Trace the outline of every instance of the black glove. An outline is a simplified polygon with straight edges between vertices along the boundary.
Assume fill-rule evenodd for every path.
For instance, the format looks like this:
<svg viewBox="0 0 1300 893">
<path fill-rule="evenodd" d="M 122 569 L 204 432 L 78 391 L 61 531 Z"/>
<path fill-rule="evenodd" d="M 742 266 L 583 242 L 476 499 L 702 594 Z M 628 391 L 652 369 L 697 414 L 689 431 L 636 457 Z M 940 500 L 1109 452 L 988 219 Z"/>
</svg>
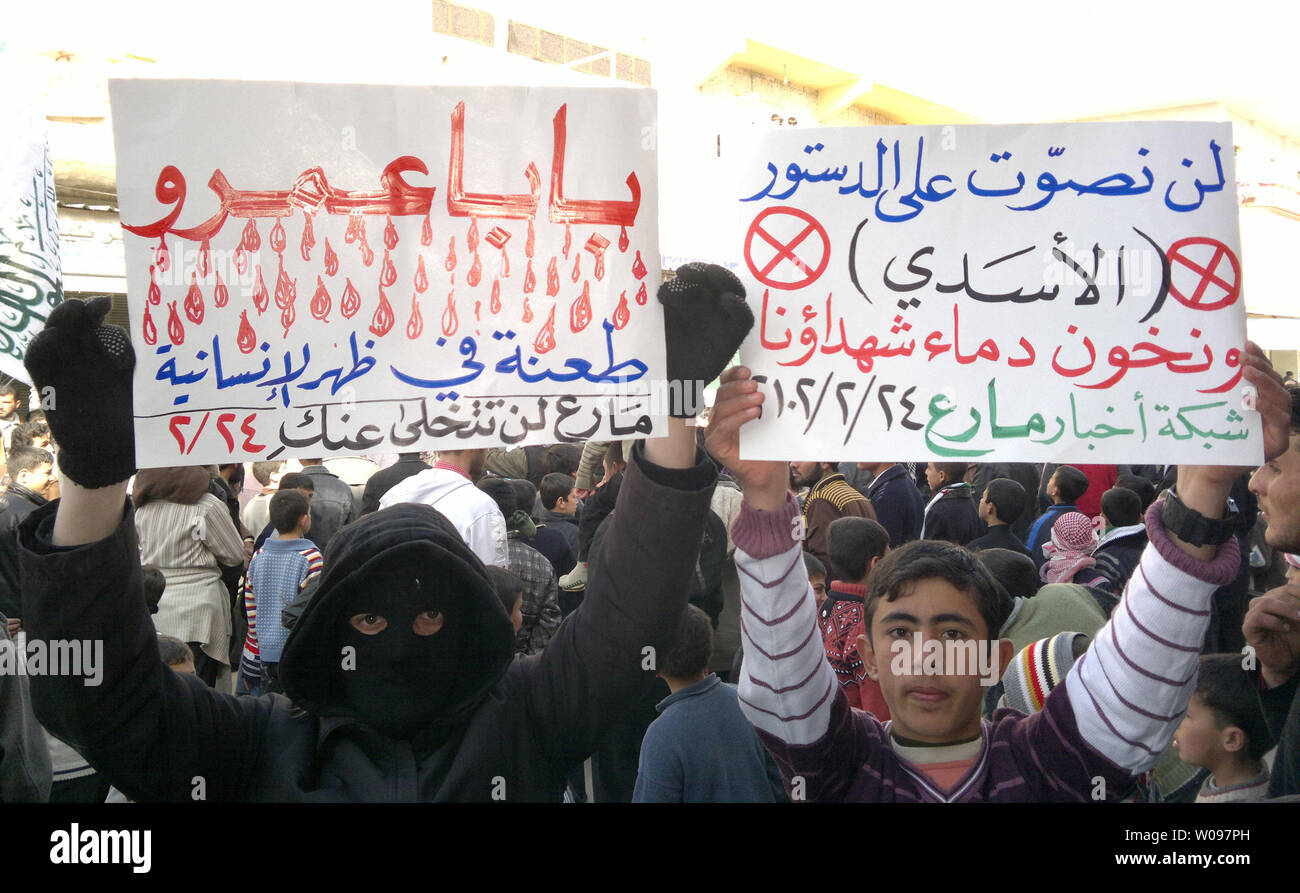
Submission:
<svg viewBox="0 0 1300 893">
<path fill-rule="evenodd" d="M 67 299 L 51 313 L 43 330 L 28 345 L 24 361 L 42 401 L 50 430 L 59 448 L 58 460 L 61 471 L 71 480 L 85 488 L 99 488 L 128 479 L 135 471 L 133 400 L 132 379 L 135 357 L 128 335 L 121 327 L 102 325 L 112 299 L 103 297 L 85 301 Z"/>
<path fill-rule="evenodd" d="M 661 284 L 657 296 L 664 309 L 668 375 L 670 383 L 680 383 L 670 388 L 670 416 L 682 418 L 695 417 L 703 408 L 703 387 L 718 377 L 733 357 L 754 323 L 753 313 L 744 301 L 745 289 L 741 282 L 729 269 L 713 264 L 691 263 L 678 268 L 675 278 Z"/>
</svg>

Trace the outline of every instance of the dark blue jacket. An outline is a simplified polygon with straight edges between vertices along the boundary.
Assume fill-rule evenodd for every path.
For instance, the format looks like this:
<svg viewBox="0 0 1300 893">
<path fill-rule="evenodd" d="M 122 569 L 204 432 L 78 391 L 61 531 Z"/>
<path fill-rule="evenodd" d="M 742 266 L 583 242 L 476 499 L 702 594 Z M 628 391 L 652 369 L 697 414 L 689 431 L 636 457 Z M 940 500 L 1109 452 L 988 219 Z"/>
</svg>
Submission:
<svg viewBox="0 0 1300 893">
<path fill-rule="evenodd" d="M 867 489 L 867 495 L 871 502 L 878 521 L 889 533 L 892 548 L 920 537 L 925 505 L 905 467 L 897 463 L 875 478 Z"/>
</svg>

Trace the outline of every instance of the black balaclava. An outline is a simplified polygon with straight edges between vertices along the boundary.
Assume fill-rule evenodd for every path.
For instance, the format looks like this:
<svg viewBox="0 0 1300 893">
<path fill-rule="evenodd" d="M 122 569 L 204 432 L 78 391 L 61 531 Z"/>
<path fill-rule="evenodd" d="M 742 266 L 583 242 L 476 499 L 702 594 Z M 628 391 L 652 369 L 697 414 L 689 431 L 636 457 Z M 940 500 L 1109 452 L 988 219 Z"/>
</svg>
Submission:
<svg viewBox="0 0 1300 893">
<path fill-rule="evenodd" d="M 286 641 L 279 668 L 285 694 L 301 709 L 320 718 L 352 719 L 389 737 L 409 741 L 421 751 L 438 747 L 472 716 L 513 662 L 515 633 L 484 566 L 445 517 L 426 505 L 399 505 L 371 514 L 343 528 L 330 543 L 316 592 Z M 442 626 L 432 636 L 418 636 L 412 627 L 418 614 L 427 610 L 442 611 Z M 374 636 L 362 633 L 349 622 L 359 613 L 385 617 L 386 626 Z"/>
<path fill-rule="evenodd" d="M 466 643 L 464 623 L 448 596 L 448 587 L 456 583 L 446 574 L 435 571 L 416 577 L 403 570 L 381 570 L 363 586 L 344 596 L 338 630 L 340 648 L 355 648 L 355 668 L 343 671 L 343 692 L 346 703 L 363 722 L 392 737 L 403 737 L 445 715 L 455 694 L 454 683 Z M 441 614 L 441 628 L 429 635 L 416 634 L 416 618 L 429 610 Z M 375 634 L 364 633 L 350 622 L 356 615 L 373 615 L 384 618 L 386 626 Z"/>
</svg>

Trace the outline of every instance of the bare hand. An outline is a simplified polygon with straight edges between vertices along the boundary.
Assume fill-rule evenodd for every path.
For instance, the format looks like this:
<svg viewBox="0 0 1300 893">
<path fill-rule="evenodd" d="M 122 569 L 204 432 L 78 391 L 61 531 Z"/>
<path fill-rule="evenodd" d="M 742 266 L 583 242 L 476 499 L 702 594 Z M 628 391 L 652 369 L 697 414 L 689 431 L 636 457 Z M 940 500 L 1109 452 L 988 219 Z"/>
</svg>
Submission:
<svg viewBox="0 0 1300 893">
<path fill-rule="evenodd" d="M 8 633 L 11 638 L 17 635 L 22 629 L 22 621 L 18 618 L 7 618 L 7 629 Z"/>
<path fill-rule="evenodd" d="M 1271 688 L 1283 684 L 1300 668 L 1300 584 L 1290 583 L 1251 600 L 1243 625 L 1243 634 L 1247 643 L 1254 651 L 1259 662 L 1263 679 Z"/>
<path fill-rule="evenodd" d="M 738 366 L 725 371 L 720 378 L 720 385 L 711 414 L 706 436 L 706 450 L 733 474 L 742 485 L 745 501 L 759 509 L 776 510 L 784 506 L 788 487 L 788 462 L 741 460 L 739 454 L 739 431 L 744 424 L 759 416 L 763 397 L 748 367 Z"/>
</svg>

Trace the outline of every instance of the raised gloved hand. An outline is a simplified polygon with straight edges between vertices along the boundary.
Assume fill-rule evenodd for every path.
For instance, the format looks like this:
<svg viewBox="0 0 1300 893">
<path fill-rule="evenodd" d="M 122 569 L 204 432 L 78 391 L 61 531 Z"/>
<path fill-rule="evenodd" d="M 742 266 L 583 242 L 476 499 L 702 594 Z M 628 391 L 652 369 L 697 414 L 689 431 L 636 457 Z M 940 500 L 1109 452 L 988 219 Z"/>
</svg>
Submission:
<svg viewBox="0 0 1300 893">
<path fill-rule="evenodd" d="M 745 290 L 741 282 L 729 269 L 713 264 L 691 263 L 678 268 L 675 278 L 662 284 L 657 296 L 664 309 L 668 375 L 671 382 L 680 382 L 680 388 L 671 388 L 672 399 L 668 414 L 681 418 L 694 417 L 703 407 L 703 387 L 720 375 L 735 354 L 754 322 L 753 314 L 744 300 Z"/>
<path fill-rule="evenodd" d="M 50 315 L 43 330 L 28 345 L 24 362 L 41 397 L 50 430 L 59 448 L 58 461 L 62 473 L 84 488 L 99 488 L 128 479 L 135 471 L 134 431 L 132 379 L 135 357 L 128 335 L 122 328 L 102 323 L 111 305 L 111 298 L 103 297 L 87 301 L 65 300 Z"/>
</svg>

